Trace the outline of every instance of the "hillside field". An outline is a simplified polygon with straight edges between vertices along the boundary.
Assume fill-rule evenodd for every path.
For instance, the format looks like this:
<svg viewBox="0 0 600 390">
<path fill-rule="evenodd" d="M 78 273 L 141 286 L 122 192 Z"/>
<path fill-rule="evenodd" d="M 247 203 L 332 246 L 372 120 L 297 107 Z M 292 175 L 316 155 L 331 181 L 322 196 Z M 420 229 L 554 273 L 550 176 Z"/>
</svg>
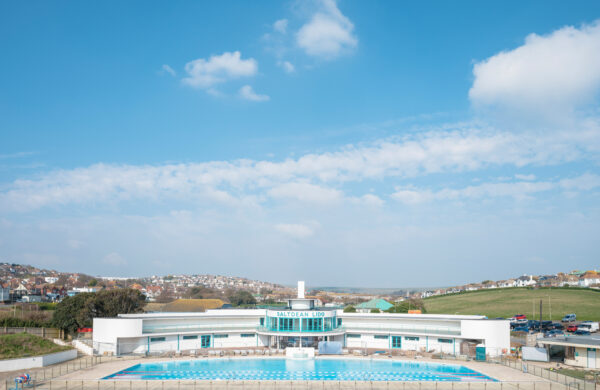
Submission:
<svg viewBox="0 0 600 390">
<path fill-rule="evenodd" d="M 489 318 L 503 317 L 508 318 L 516 314 L 524 314 L 530 319 L 539 319 L 540 298 L 543 300 L 543 320 L 551 320 L 559 321 L 566 313 L 575 313 L 578 320 L 585 320 L 600 321 L 600 290 L 577 288 L 503 288 L 501 289 L 490 289 L 431 297 L 423 299 L 428 314 L 458 314 L 485 315 Z"/>
<path fill-rule="evenodd" d="M 34 335 L 23 333 L 15 334 L 0 335 L 0 360 L 42 355 L 52 353 L 59 352 L 71 349 L 73 347 L 58 345 L 49 340 Z"/>
</svg>

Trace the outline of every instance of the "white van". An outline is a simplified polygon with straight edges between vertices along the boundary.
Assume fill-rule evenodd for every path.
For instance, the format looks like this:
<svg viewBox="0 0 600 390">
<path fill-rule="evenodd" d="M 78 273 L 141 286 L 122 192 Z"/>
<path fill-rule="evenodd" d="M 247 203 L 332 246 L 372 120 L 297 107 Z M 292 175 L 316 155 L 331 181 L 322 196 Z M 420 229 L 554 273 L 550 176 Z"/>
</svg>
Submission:
<svg viewBox="0 0 600 390">
<path fill-rule="evenodd" d="M 600 327 L 598 322 L 587 321 L 583 321 L 585 322 L 581 322 L 578 326 L 578 329 L 586 330 L 590 332 L 594 332 L 598 331 Z"/>
</svg>

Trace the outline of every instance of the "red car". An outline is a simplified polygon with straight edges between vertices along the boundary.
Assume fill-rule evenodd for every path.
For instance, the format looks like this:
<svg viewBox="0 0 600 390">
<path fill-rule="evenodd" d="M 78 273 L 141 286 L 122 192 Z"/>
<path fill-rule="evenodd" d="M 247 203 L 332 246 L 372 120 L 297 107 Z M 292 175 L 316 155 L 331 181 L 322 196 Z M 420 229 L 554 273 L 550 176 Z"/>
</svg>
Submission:
<svg viewBox="0 0 600 390">
<path fill-rule="evenodd" d="M 514 316 L 514 319 L 517 320 L 522 320 L 527 319 L 525 315 L 521 314 L 518 314 Z"/>
<path fill-rule="evenodd" d="M 569 325 L 566 330 L 569 332 L 573 332 L 577 331 L 578 327 L 577 325 Z"/>
</svg>

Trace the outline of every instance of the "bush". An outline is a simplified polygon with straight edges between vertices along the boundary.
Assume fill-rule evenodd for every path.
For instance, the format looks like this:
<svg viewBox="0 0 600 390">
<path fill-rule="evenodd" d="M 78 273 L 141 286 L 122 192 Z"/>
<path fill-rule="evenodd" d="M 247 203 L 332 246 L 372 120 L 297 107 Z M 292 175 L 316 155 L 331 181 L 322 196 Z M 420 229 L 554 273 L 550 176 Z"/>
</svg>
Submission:
<svg viewBox="0 0 600 390">
<path fill-rule="evenodd" d="M 380 309 L 376 308 L 374 308 L 370 310 L 370 313 L 379 313 L 381 312 Z"/>
<path fill-rule="evenodd" d="M 356 312 L 356 308 L 355 307 L 350 305 L 350 306 L 345 307 L 343 311 L 345 313 L 354 313 Z"/>
</svg>

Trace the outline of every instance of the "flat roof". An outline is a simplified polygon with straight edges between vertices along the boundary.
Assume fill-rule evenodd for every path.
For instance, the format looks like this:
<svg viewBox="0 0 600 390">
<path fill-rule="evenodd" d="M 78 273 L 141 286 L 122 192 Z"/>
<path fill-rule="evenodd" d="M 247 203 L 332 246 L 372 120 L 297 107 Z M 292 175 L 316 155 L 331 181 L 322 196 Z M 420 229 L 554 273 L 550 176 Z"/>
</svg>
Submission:
<svg viewBox="0 0 600 390">
<path fill-rule="evenodd" d="M 575 346 L 585 347 L 592 348 L 600 348 L 600 336 L 575 336 L 571 336 L 548 338 L 538 338 L 537 340 L 539 343 L 552 345 Z"/>
</svg>

